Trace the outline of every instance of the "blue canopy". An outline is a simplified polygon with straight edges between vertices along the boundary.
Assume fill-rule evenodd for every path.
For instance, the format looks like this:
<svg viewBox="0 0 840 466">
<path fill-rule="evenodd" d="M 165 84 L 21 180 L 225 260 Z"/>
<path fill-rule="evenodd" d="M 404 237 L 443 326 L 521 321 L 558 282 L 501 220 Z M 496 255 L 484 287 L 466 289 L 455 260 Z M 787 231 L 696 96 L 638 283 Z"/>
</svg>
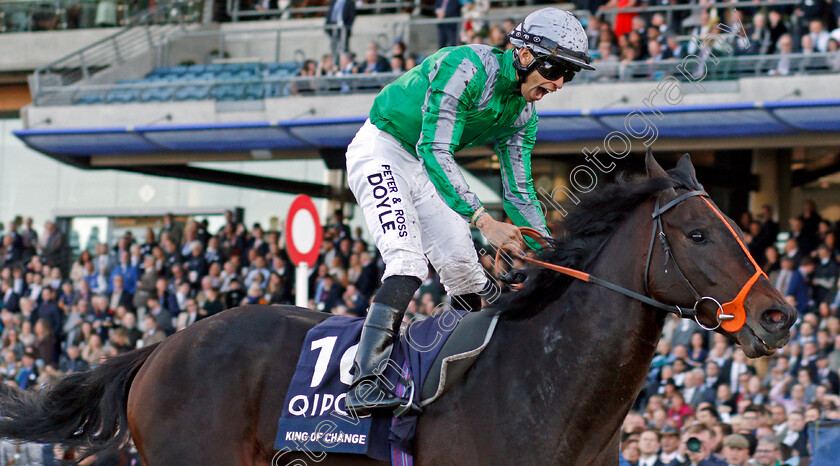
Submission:
<svg viewBox="0 0 840 466">
<path fill-rule="evenodd" d="M 37 128 L 16 130 L 14 134 L 34 149 L 49 155 L 69 157 L 179 152 L 198 152 L 345 148 L 367 117 L 359 116 L 285 121 L 271 121 L 79 128 Z M 541 111 L 537 138 L 538 142 L 564 142 L 602 139 L 613 131 L 627 133 L 625 122 L 627 115 L 635 111 L 647 117 L 657 128 L 659 138 L 738 137 L 772 135 L 787 135 L 813 131 L 840 131 L 840 99 L 763 102 L 724 103 L 659 107 L 660 115 L 647 108 L 623 108 L 592 110 Z M 642 125 L 640 118 L 633 127 Z"/>
</svg>

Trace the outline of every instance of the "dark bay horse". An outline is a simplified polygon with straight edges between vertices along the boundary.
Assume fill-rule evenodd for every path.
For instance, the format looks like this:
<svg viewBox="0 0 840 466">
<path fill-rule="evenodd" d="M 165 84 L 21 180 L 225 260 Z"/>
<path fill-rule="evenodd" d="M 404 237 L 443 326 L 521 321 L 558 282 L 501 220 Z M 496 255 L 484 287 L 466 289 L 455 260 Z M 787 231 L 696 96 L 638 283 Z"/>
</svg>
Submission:
<svg viewBox="0 0 840 466">
<path fill-rule="evenodd" d="M 666 313 L 620 294 L 543 269 L 531 268 L 523 288 L 490 305 L 502 315 L 491 343 L 459 383 L 424 411 L 417 427 L 415 461 L 422 465 L 555 464 L 618 464 L 618 431 L 642 386 L 665 321 Z M 119 445 L 132 436 L 146 466 L 308 464 L 319 462 L 302 454 L 279 455 L 271 450 L 282 405 L 306 331 L 329 316 L 295 307 L 248 306 L 228 310 L 173 335 L 160 344 L 112 358 L 89 372 L 69 375 L 40 393 L 4 387 L 0 399 L 0 436 L 83 447 L 93 452 Z M 545 261 L 579 269 L 659 301 L 691 308 L 696 300 L 681 276 L 703 295 L 725 302 L 736 296 L 757 272 L 732 231 L 705 198 L 680 196 L 701 189 L 687 156 L 667 174 L 648 154 L 648 178 L 607 186 L 582 201 L 564 220 L 562 236 L 555 249 L 540 256 Z M 716 329 L 741 345 L 749 357 L 765 356 L 787 343 L 796 313 L 763 275 L 745 295 L 746 326 L 732 333 Z M 659 240 L 650 247 L 656 201 L 664 205 L 676 201 L 662 217 L 662 231 L 670 246 L 669 257 Z M 362 456 L 327 455 L 320 464 L 381 464 Z M 704 326 L 715 327 L 717 307 L 706 301 L 698 307 L 698 319 Z M 645 267 L 650 250 L 650 269 Z"/>
</svg>

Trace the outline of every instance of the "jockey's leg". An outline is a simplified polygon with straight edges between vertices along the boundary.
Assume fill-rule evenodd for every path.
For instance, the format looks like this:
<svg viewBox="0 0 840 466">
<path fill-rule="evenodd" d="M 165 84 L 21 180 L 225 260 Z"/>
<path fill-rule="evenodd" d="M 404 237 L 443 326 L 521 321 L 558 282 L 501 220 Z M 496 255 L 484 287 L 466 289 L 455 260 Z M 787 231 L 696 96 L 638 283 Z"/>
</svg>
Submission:
<svg viewBox="0 0 840 466">
<path fill-rule="evenodd" d="M 346 407 L 355 411 L 356 415 L 364 415 L 375 409 L 392 410 L 406 403 L 406 400 L 393 394 L 389 389 L 385 381 L 389 371 L 389 359 L 407 307 L 414 293 L 422 283 L 417 277 L 391 276 L 385 280 L 381 289 L 377 293 L 366 317 L 354 363 L 354 377 L 346 399 Z M 396 366 L 390 363 L 391 368 Z"/>
<path fill-rule="evenodd" d="M 481 310 L 482 302 L 480 293 L 467 293 L 464 294 L 452 296 L 451 300 L 451 304 L 453 308 L 470 312 L 476 312 Z"/>
<path fill-rule="evenodd" d="M 397 140 L 367 122 L 357 134 L 347 151 L 348 184 L 363 211 L 368 228 L 386 265 L 381 289 L 376 293 L 366 319 L 354 364 L 355 372 L 346 400 L 346 407 L 361 416 L 375 409 L 392 409 L 407 402 L 392 394 L 385 383 L 383 371 L 390 360 L 391 351 L 406 309 L 414 293 L 428 274 L 428 264 L 423 251 L 421 228 L 413 202 L 415 186 L 414 173 L 423 164 L 404 149 Z"/>
<path fill-rule="evenodd" d="M 464 218 L 449 207 L 437 192 L 424 166 L 420 166 L 415 170 L 414 177 L 418 189 L 415 193 L 414 204 L 422 230 L 422 239 L 425 255 L 439 274 L 446 291 L 452 298 L 452 306 L 457 309 L 478 312 L 481 308 L 481 296 L 488 283 L 487 277 L 479 262 L 468 223 Z"/>
</svg>

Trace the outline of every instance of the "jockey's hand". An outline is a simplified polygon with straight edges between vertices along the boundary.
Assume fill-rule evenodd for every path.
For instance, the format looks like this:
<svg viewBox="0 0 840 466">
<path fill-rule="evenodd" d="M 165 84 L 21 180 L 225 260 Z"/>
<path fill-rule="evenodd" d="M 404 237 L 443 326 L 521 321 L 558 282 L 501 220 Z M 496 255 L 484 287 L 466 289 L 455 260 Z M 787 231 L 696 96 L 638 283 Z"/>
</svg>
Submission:
<svg viewBox="0 0 840 466">
<path fill-rule="evenodd" d="M 495 247 L 509 250 L 517 256 L 523 254 L 527 247 L 517 226 L 508 223 L 496 221 L 490 214 L 484 213 L 477 219 L 476 224 L 483 236 Z"/>
</svg>

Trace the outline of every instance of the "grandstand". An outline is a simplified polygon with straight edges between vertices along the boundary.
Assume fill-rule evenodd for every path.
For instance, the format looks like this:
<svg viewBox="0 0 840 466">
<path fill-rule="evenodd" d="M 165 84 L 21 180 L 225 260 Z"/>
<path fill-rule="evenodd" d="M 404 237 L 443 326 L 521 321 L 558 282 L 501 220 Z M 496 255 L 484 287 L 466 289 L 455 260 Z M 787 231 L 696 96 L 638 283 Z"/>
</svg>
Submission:
<svg viewBox="0 0 840 466">
<path fill-rule="evenodd" d="M 376 92 L 437 49 L 440 25 L 457 24 L 461 42 L 505 47 L 504 32 L 537 7 L 531 3 L 497 0 L 465 3 L 460 17 L 438 18 L 430 1 L 360 1 L 346 53 L 333 48 L 328 34 L 341 28 L 324 22 L 330 3 L 301 0 L 123 2 L 115 0 L 0 1 L 0 51 L 0 88 L 0 225 L 19 215 L 36 218 L 36 227 L 53 218 L 70 240 L 65 266 L 100 242 L 113 246 L 129 232 L 140 239 L 148 227 L 158 231 L 167 212 L 185 224 L 207 220 L 211 234 L 229 224 L 254 225 L 281 237 L 285 213 L 295 194 L 314 196 L 322 219 L 330 219 L 337 209 L 369 239 L 345 178 L 344 150 L 366 119 Z M 587 29 L 596 73 L 579 73 L 573 82 L 538 102 L 539 128 L 532 166 L 535 187 L 563 202 L 560 185 L 580 195 L 621 172 L 641 172 L 644 150 L 651 145 L 664 167 L 673 165 L 681 154 L 690 151 L 700 179 L 722 210 L 748 230 L 741 218 L 770 205 L 783 232 L 808 200 L 814 200 L 821 218 L 840 223 L 840 10 L 835 5 L 792 0 L 759 0 L 723 4 L 702 2 L 674 5 L 644 1 L 618 10 L 605 1 L 560 4 L 577 15 Z M 490 147 L 473 147 L 456 155 L 472 187 L 496 217 L 503 216 L 498 158 Z M 621 154 L 610 169 L 591 160 L 599 153 Z M 581 169 L 590 175 L 591 183 L 573 177 Z M 427 300 L 417 299 L 416 307 L 435 307 Z M 550 221 L 561 221 L 560 212 L 553 212 Z M 789 237 L 783 233 L 773 239 L 782 243 Z M 236 223 L 223 217 L 232 211 Z"/>
<path fill-rule="evenodd" d="M 183 163 L 254 160 L 253 150 L 266 159 L 322 159 L 328 168 L 342 168 L 341 152 L 365 117 L 375 92 L 400 72 L 352 73 L 329 71 L 305 73 L 304 64 L 320 68 L 319 59 L 330 51 L 322 18 L 278 19 L 225 23 L 189 22 L 166 8 L 164 13 L 151 11 L 123 29 L 36 69 L 30 79 L 33 103 L 21 112 L 25 127 L 16 134 L 33 148 L 81 167 L 114 168 L 199 179 L 195 169 Z M 722 202 L 740 210 L 778 195 L 781 212 L 788 213 L 787 200 L 799 186 L 776 186 L 758 178 L 776 176 L 757 166 L 784 158 L 794 165 L 794 151 L 817 151 L 836 143 L 838 128 L 837 51 L 812 50 L 766 53 L 762 42 L 719 30 L 722 23 L 728 29 L 723 9 L 704 26 L 691 26 L 697 8 L 652 8 L 655 15 L 687 16 L 680 27 L 663 24 L 650 29 L 650 36 L 666 36 L 685 52 L 670 58 L 654 57 L 638 60 L 604 58 L 592 43 L 599 71 L 582 76 L 540 104 L 539 162 L 536 166 L 546 188 L 574 166 L 573 155 L 585 147 L 599 146 L 612 131 L 624 131 L 626 116 L 639 108 L 645 116 L 638 122 L 655 135 L 657 150 L 719 151 L 709 154 L 706 168 L 727 167 L 733 178 L 716 180 L 731 199 Z M 419 58 L 434 50 L 435 24 L 452 21 L 393 13 L 358 16 L 349 49 L 360 52 L 373 42 L 385 55 L 398 40 L 405 44 L 407 56 Z M 491 8 L 483 16 L 469 19 L 470 30 L 521 18 L 527 7 Z M 461 155 L 479 176 L 492 181 L 492 153 L 476 147 Z M 678 103 L 665 102 L 657 86 L 669 77 L 685 83 Z M 797 180 L 809 181 L 826 167 L 807 163 Z M 697 34 L 717 27 L 716 42 L 696 40 Z M 599 20 L 583 9 L 579 14 L 593 29 Z M 749 192 L 760 184 L 774 188 Z M 609 39 L 609 27 L 598 32 Z M 790 8 L 788 1 L 777 8 Z"/>
</svg>

